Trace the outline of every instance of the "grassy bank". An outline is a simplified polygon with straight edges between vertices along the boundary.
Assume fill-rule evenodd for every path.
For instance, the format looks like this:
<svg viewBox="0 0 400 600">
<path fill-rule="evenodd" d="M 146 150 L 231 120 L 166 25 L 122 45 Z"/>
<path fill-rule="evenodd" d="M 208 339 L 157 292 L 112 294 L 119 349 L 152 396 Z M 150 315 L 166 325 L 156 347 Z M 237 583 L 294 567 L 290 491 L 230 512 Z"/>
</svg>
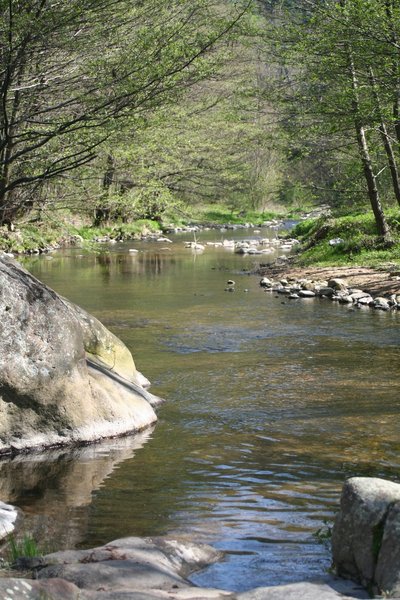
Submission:
<svg viewBox="0 0 400 600">
<path fill-rule="evenodd" d="M 302 241 L 295 262 L 300 265 L 329 266 L 351 265 L 370 266 L 378 268 L 383 268 L 388 265 L 400 266 L 400 210 L 393 209 L 387 212 L 387 219 L 392 233 L 393 243 L 386 243 L 379 239 L 372 213 L 368 212 L 361 214 L 338 217 L 326 217 L 302 221 L 291 231 L 291 235 Z"/>
<path fill-rule="evenodd" d="M 260 225 L 266 221 L 283 217 L 283 214 L 270 211 L 264 212 L 231 210 L 223 205 L 206 205 L 183 211 L 178 211 L 166 213 L 161 222 L 144 219 L 137 220 L 131 223 L 115 222 L 107 223 L 100 227 L 94 227 L 88 217 L 84 217 L 66 212 L 57 216 L 51 215 L 42 219 L 34 218 L 16 224 L 14 231 L 8 231 L 6 227 L 0 228 L 0 250 L 17 254 L 36 252 L 42 252 L 54 247 L 75 244 L 81 245 L 90 244 L 100 239 L 122 240 L 139 239 L 144 236 L 175 227 L 195 224 L 201 226 L 214 225 L 251 223 L 255 225 Z"/>
</svg>

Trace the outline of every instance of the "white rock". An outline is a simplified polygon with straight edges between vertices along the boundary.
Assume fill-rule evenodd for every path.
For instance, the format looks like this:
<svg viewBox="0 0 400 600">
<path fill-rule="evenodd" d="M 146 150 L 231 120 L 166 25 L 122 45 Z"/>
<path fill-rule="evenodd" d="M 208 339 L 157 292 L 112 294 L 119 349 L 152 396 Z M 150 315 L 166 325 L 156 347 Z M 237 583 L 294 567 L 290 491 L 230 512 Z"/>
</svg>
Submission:
<svg viewBox="0 0 400 600">
<path fill-rule="evenodd" d="M 0 501 L 0 539 L 2 539 L 8 535 L 14 530 L 15 526 L 15 522 L 17 518 L 18 514 L 17 509 L 13 506 Z"/>
<path fill-rule="evenodd" d="M 303 289 L 299 291 L 299 296 L 303 298 L 309 298 L 314 297 L 316 296 L 315 292 L 314 292 L 310 290 L 305 290 Z"/>
</svg>

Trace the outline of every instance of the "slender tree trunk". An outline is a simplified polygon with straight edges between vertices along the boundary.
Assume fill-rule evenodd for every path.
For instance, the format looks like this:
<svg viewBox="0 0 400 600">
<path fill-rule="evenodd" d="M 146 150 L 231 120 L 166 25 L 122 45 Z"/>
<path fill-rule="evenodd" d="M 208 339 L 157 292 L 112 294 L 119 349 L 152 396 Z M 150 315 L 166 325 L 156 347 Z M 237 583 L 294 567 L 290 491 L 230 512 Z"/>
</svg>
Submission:
<svg viewBox="0 0 400 600">
<path fill-rule="evenodd" d="M 15 142 L 14 138 L 17 120 L 21 102 L 21 93 L 17 90 L 22 81 L 26 67 L 26 56 L 22 55 L 17 66 L 11 67 L 14 43 L 13 40 L 13 11 L 12 0 L 9 0 L 7 46 L 8 59 L 1 87 L 0 96 L 1 109 L 0 128 L 0 163 L 1 167 L 0 176 L 0 224 L 7 224 L 10 230 L 13 227 L 12 222 L 18 209 L 14 204 L 13 197 L 15 194 L 14 190 L 9 189 L 13 170 L 12 163 L 13 153 Z M 13 83 L 17 88 L 14 92 L 12 90 Z"/>
<path fill-rule="evenodd" d="M 373 71 L 370 66 L 369 73 L 369 77 L 371 86 L 377 109 L 380 122 L 379 129 L 384 146 L 387 157 L 392 180 L 392 183 L 396 199 L 400 206 L 400 181 L 396 161 L 391 142 L 383 116 L 381 108 L 379 96 Z"/>
<path fill-rule="evenodd" d="M 368 144 L 363 124 L 360 115 L 359 91 L 359 86 L 352 53 L 350 48 L 348 48 L 348 65 L 352 83 L 353 97 L 352 101 L 354 117 L 354 122 L 359 152 L 363 166 L 363 170 L 367 185 L 370 203 L 375 217 L 375 220 L 379 235 L 386 240 L 390 240 L 390 230 L 385 217 L 383 209 L 381 204 L 375 176 L 369 152 Z"/>
<path fill-rule="evenodd" d="M 115 170 L 115 160 L 113 155 L 110 152 L 107 157 L 107 166 L 104 174 L 103 181 L 103 191 L 102 198 L 106 204 L 95 209 L 94 225 L 98 226 L 109 218 L 110 214 L 110 209 L 107 205 L 107 201 L 109 196 L 110 190 L 114 180 Z"/>
<path fill-rule="evenodd" d="M 392 109 L 394 121 L 394 128 L 398 145 L 398 149 L 400 152 L 400 70 L 398 44 L 398 37 L 394 23 L 393 16 L 393 0 L 386 0 L 385 6 L 389 29 L 390 29 L 390 37 L 393 47 L 394 54 L 391 67 L 391 76 L 394 83 L 393 100 L 393 107 Z"/>
</svg>

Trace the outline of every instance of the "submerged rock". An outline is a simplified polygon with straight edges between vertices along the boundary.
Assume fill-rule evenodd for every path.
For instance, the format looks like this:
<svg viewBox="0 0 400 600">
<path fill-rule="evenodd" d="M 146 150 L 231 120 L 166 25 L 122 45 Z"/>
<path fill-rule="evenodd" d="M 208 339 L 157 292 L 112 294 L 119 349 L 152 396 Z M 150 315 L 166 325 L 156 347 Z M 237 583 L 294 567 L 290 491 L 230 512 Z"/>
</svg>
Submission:
<svg viewBox="0 0 400 600">
<path fill-rule="evenodd" d="M 39 281 L 12 259 L 0 257 L 0 453 L 10 453 L 34 448 L 89 441 L 142 429 L 157 420 L 150 402 L 156 403 L 157 399 L 143 389 L 141 380 L 128 349 L 96 319 L 61 297 Z"/>
</svg>

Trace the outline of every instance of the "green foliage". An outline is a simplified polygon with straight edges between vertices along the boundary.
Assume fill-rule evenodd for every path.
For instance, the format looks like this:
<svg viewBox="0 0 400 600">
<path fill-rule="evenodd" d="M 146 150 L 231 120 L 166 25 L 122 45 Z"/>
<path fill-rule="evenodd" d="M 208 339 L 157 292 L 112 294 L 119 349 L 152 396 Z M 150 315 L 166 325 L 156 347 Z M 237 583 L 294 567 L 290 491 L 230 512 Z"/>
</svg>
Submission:
<svg viewBox="0 0 400 600">
<path fill-rule="evenodd" d="M 105 144 L 124 136 L 132 139 L 132 133 L 142 128 L 155 109 L 173 103 L 188 88 L 214 73 L 223 55 L 218 50 L 238 33 L 240 20 L 250 6 L 250 1 L 216 4 L 205 0 L 148 0 L 144 3 L 138 0 L 72 0 L 68 2 L 52 3 L 29 0 L 22 3 L 0 2 L 0 101 L 2 108 L 0 122 L 0 222 L 5 222 L 27 212 L 41 200 L 40 192 L 46 182 L 76 171 L 94 160 Z"/>
<path fill-rule="evenodd" d="M 18 559 L 22 557 L 28 557 L 30 558 L 39 556 L 41 554 L 37 545 L 34 539 L 30 534 L 26 534 L 20 539 L 16 538 L 12 533 L 7 537 L 8 549 L 8 562 L 12 564 Z"/>
<path fill-rule="evenodd" d="M 265 221 L 280 218 L 284 215 L 281 213 L 270 211 L 235 210 L 230 210 L 223 205 L 219 204 L 215 204 L 211 205 L 199 205 L 191 214 L 192 220 L 207 224 L 207 223 L 216 224 L 238 224 L 251 222 L 258 225 L 263 223 Z"/>
<path fill-rule="evenodd" d="M 56 245 L 65 234 L 65 228 L 61 223 L 57 224 L 45 221 L 47 222 L 26 223 L 22 223 L 13 231 L 9 231 L 4 227 L 0 227 L 0 246 L 5 252 L 17 253 L 35 251 L 42 251 Z"/>
<path fill-rule="evenodd" d="M 329 203 L 334 209 L 341 208 L 343 213 L 376 201 L 367 180 L 367 163 L 376 179 L 380 199 L 391 207 L 396 201 L 395 184 L 389 164 L 388 149 L 383 142 L 382 123 L 385 125 L 395 158 L 398 164 L 400 131 L 397 123 L 399 110 L 398 79 L 398 42 L 400 34 L 400 13 L 395 3 L 379 3 L 368 0 L 345 2 L 328 1 L 321 3 L 313 0 L 295 3 L 285 0 L 281 3 L 271 3 L 269 11 L 270 20 L 265 37 L 278 65 L 270 93 L 280 111 L 289 168 L 281 192 L 282 201 L 307 198 L 308 194 L 317 202 Z M 376 215 L 378 226 L 380 217 Z"/>
<path fill-rule="evenodd" d="M 330 545 L 332 537 L 333 523 L 327 519 L 323 519 L 323 524 L 313 535 L 320 544 Z"/>
<path fill-rule="evenodd" d="M 323 266 L 353 264 L 377 266 L 387 262 L 399 263 L 400 259 L 400 213 L 398 209 L 392 209 L 388 214 L 388 219 L 395 241 L 388 243 L 377 237 L 376 225 L 372 213 L 368 212 L 361 214 L 336 218 L 307 220 L 299 223 L 290 234 L 299 238 L 302 242 L 298 259 L 299 263 L 306 265 L 318 265 Z M 342 244 L 331 246 L 328 241 L 335 238 L 344 239 Z"/>
<path fill-rule="evenodd" d="M 296 238 L 302 239 L 307 236 L 315 232 L 323 224 L 324 220 L 320 218 L 318 219 L 308 219 L 301 221 L 297 224 L 295 226 L 291 231 L 291 235 Z"/>
<path fill-rule="evenodd" d="M 97 239 L 106 238 L 120 241 L 139 238 L 143 235 L 160 231 L 160 225 L 158 222 L 147 219 L 140 219 L 132 223 L 123 223 L 121 222 L 106 226 L 101 227 L 85 226 L 71 229 L 71 232 L 80 236 L 87 242 L 91 242 Z"/>
</svg>

